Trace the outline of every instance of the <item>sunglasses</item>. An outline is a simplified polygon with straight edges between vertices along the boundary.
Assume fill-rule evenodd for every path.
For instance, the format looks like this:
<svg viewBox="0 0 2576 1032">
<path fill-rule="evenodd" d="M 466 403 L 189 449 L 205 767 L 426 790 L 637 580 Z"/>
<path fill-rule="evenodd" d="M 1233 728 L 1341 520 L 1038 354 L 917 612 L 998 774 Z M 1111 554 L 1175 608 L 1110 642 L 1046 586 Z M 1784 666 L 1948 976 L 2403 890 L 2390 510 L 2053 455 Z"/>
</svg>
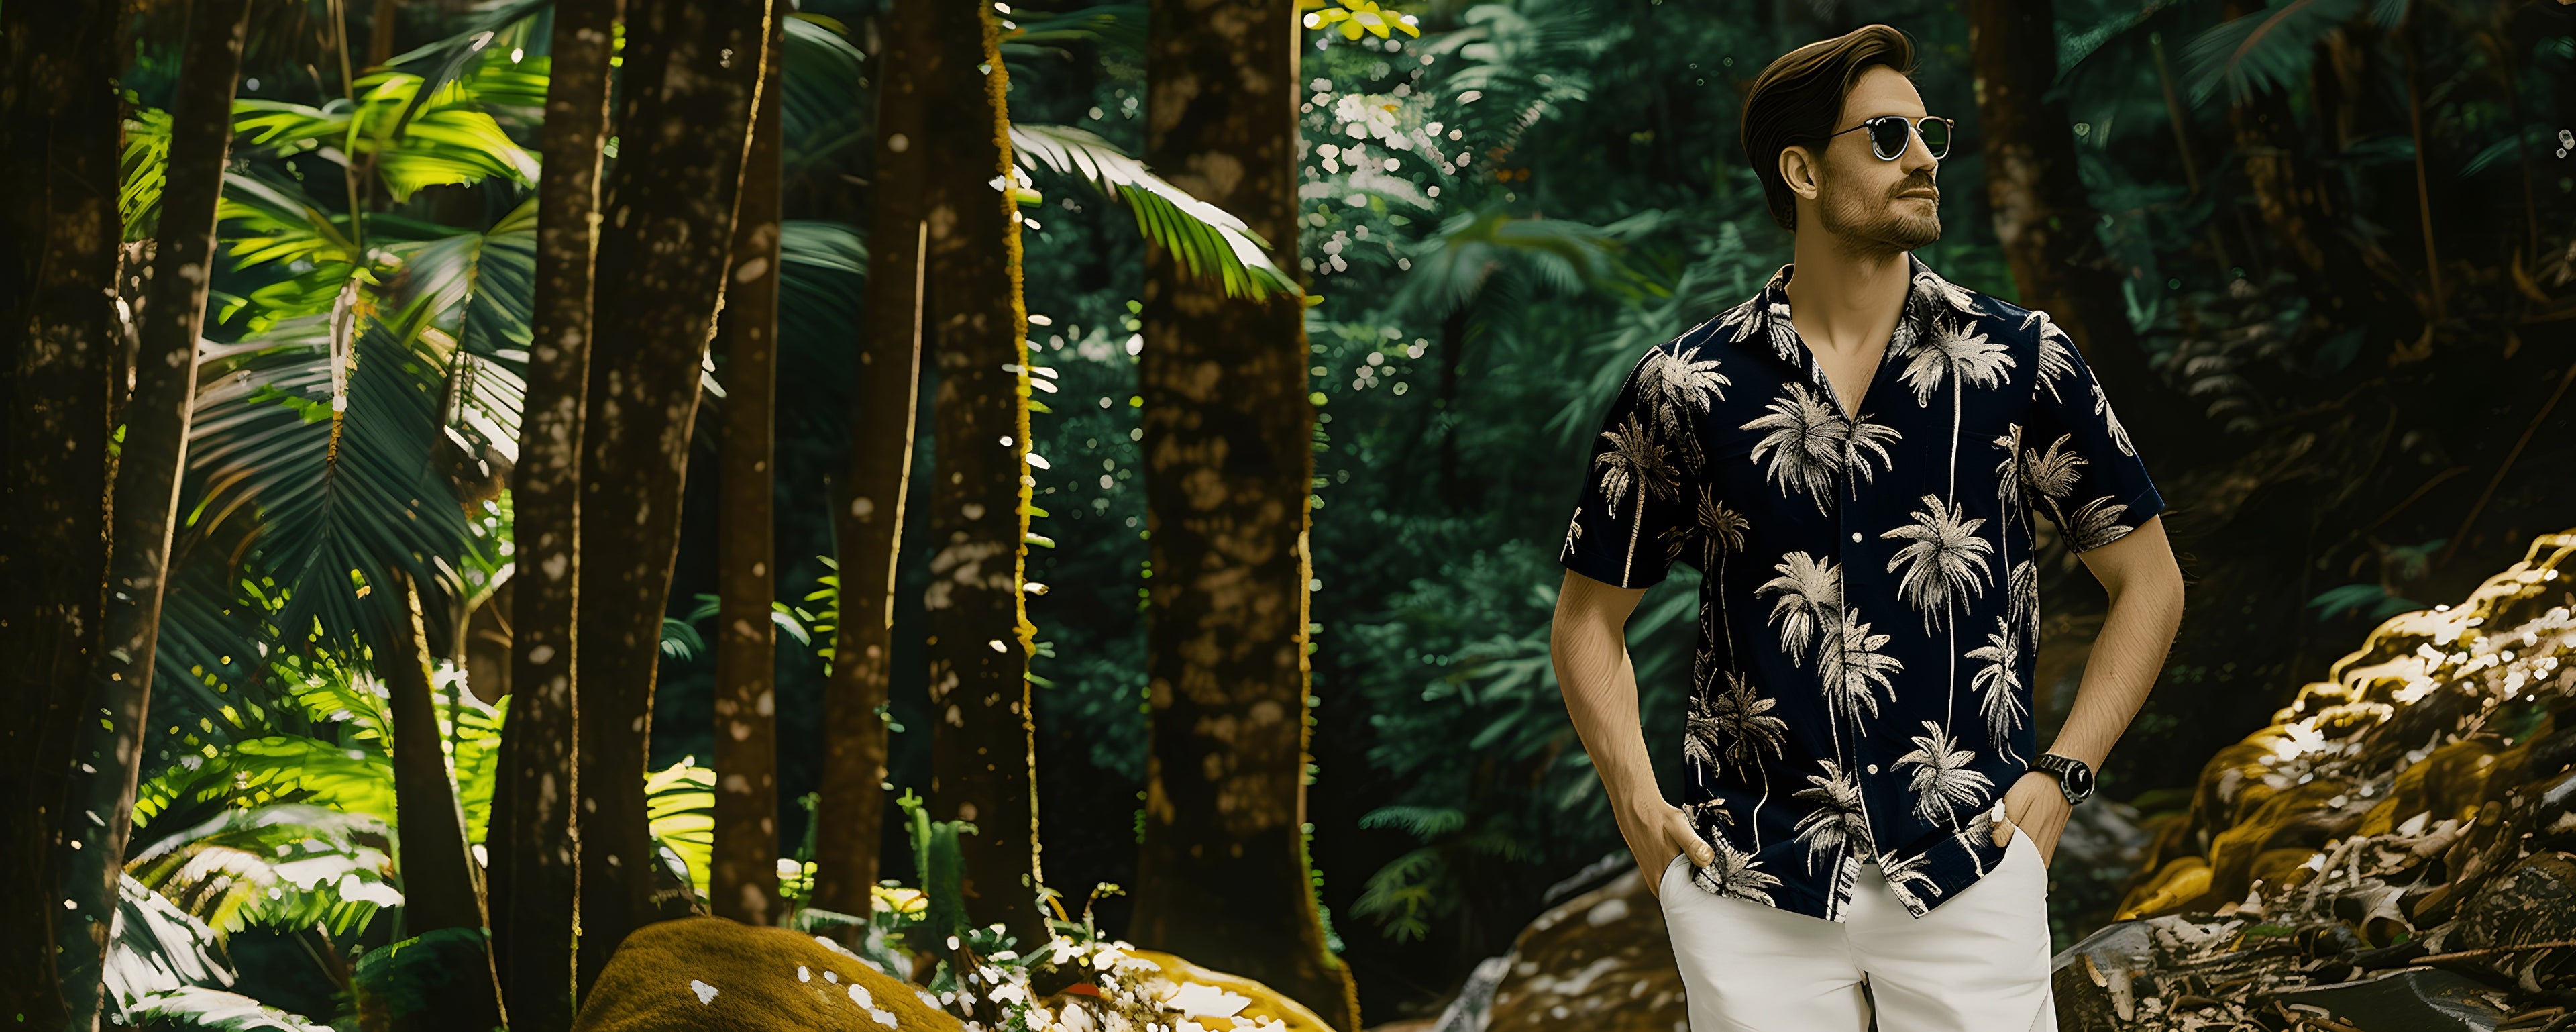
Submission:
<svg viewBox="0 0 2576 1032">
<path fill-rule="evenodd" d="M 1924 116 L 1918 120 L 1896 115 L 1885 115 L 1865 119 L 1860 125 L 1830 134 L 1827 140 L 1849 132 L 1867 129 L 1874 155 L 1881 160 L 1893 161 L 1903 154 L 1909 142 L 1909 135 L 1920 134 L 1931 157 L 1938 159 L 1944 157 L 1951 143 L 1955 121 L 1939 116 Z"/>
</svg>

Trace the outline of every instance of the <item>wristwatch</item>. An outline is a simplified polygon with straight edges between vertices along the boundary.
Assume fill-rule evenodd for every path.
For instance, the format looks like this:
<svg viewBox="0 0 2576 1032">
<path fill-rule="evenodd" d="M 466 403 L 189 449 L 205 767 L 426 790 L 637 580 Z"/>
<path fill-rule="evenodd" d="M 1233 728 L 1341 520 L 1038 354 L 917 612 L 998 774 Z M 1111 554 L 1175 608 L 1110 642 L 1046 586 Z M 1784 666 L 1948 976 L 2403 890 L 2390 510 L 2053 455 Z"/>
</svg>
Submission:
<svg viewBox="0 0 2576 1032">
<path fill-rule="evenodd" d="M 2053 753 L 2044 753 L 2032 761 L 2032 769 L 2046 771 L 2056 776 L 2062 792 L 2070 804 L 2082 804 L 2092 795 L 2095 787 L 2095 776 L 2091 768 L 2081 760 Z"/>
</svg>

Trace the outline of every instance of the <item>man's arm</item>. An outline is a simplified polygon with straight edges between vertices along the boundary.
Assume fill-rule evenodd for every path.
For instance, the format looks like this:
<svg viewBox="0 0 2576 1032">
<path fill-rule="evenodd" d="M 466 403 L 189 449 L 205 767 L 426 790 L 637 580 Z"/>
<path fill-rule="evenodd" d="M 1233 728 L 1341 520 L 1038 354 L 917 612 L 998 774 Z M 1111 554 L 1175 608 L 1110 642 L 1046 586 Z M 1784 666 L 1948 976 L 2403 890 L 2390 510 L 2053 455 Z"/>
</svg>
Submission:
<svg viewBox="0 0 2576 1032">
<path fill-rule="evenodd" d="M 2077 554 L 2109 594 L 2110 608 L 2088 658 L 2076 698 L 2061 729 L 2046 751 L 2080 760 L 2097 771 L 2151 691 L 2179 626 L 2184 604 L 2184 585 L 2159 514 L 2111 543 Z M 2035 770 L 2023 776 L 2007 793 L 2007 818 L 2031 836 L 2045 857 L 2051 857 L 2071 810 L 2050 773 Z"/>
<path fill-rule="evenodd" d="M 1624 626 L 1645 590 L 1620 588 L 1568 570 L 1561 587 L 1552 624 L 1551 658 L 1566 704 L 1581 741 L 1603 783 L 1615 819 L 1638 864 L 1650 895 L 1658 895 L 1660 875 L 1675 855 L 1688 852 L 1694 865 L 1714 862 L 1714 850 L 1695 835 L 1685 810 L 1666 801 L 1656 783 L 1641 728 L 1639 694 L 1625 643 Z"/>
</svg>

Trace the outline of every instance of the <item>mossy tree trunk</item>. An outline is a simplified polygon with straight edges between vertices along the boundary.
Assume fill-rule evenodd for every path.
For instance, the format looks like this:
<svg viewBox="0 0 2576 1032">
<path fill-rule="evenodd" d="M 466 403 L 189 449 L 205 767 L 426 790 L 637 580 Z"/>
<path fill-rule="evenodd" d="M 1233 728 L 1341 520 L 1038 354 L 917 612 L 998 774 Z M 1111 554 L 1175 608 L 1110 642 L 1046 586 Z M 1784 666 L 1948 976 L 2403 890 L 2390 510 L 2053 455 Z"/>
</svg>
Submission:
<svg viewBox="0 0 2576 1032">
<path fill-rule="evenodd" d="M 920 292 L 924 276 L 926 87 L 916 55 L 927 53 L 931 3 L 896 0 L 885 15 L 881 63 L 877 67 L 876 149 L 869 184 L 869 267 L 857 336 L 858 357 L 851 404 L 850 449 L 836 504 L 838 619 L 825 711 L 825 759 L 817 813 L 815 906 L 861 917 L 871 912 L 871 887 L 878 879 L 885 819 L 888 735 L 882 712 L 890 693 L 894 585 L 913 468 L 923 330 Z"/>
<path fill-rule="evenodd" d="M 0 47 L 7 54 L 0 89 L 0 180 L 12 185 L 1 212 L 0 323 L 0 581 L 10 585 L 0 598 L 0 692 L 14 701 L 15 718 L 0 726 L 0 808 L 0 882 L 22 888 L 0 904 L 0 1013 L 24 1016 L 25 1028 L 51 1030 L 66 1027 L 55 964 L 57 901 L 59 833 L 84 685 L 99 648 L 107 542 L 106 512 L 111 376 L 123 366 L 113 297 L 118 271 L 120 110 L 114 85 L 122 64 L 118 5 L 17 3 L 0 6 Z"/>
<path fill-rule="evenodd" d="M 1022 591 L 1032 478 L 1027 472 L 1030 427 L 1018 231 L 1007 137 L 1006 80 L 991 9 L 983 4 L 933 2 L 928 44 L 916 56 L 921 84 L 944 108 L 925 128 L 929 182 L 926 320 L 940 373 L 934 399 L 938 470 L 930 495 L 934 553 L 927 593 L 930 703 L 934 728 L 932 818 L 972 822 L 978 831 L 963 842 L 965 902 L 971 925 L 1000 923 L 1026 947 L 1046 939 L 1033 884 L 1039 873 L 1034 784 L 1034 726 L 1027 673 L 1035 638 Z"/>
<path fill-rule="evenodd" d="M 1299 298 L 1234 299 L 1186 272 L 1170 253 L 1158 247 L 1149 254 L 1143 313 L 1145 346 L 1140 367 L 1151 559 L 1148 677 L 1151 731 L 1145 833 L 1130 940 L 1261 981 L 1309 1006 L 1337 1028 L 1358 1029 L 1357 991 L 1348 970 L 1326 949 L 1305 847 L 1311 555 L 1308 536 L 1315 412 L 1309 398 L 1308 353 Z M 1240 217 L 1282 255 L 1295 254 L 1299 31 L 1294 0 L 1160 0 L 1152 5 L 1146 161 L 1181 188 Z"/>
<path fill-rule="evenodd" d="M 728 267 L 734 211 L 758 89 L 773 0 L 635 0 L 629 11 L 617 123 L 622 155 L 609 177 L 597 253 L 594 316 L 595 337 L 616 343 L 593 354 L 586 388 L 582 470 L 583 510 L 598 515 L 580 528 L 577 752 L 581 792 L 579 987 L 585 993 L 620 942 L 656 908 L 653 846 L 643 790 L 660 638 L 676 549 L 690 435 L 698 405 L 700 372 Z"/>
<path fill-rule="evenodd" d="M 623 0 L 556 0 L 551 71 L 540 143 L 546 174 L 540 179 L 534 310 L 520 453 L 513 475 L 516 571 L 509 594 L 514 634 L 510 704 L 487 850 L 492 862 L 490 904 L 506 1007 L 520 1032 L 564 1032 L 572 1026 L 579 829 L 575 723 L 580 496 L 583 413 L 593 325 L 593 279 L 600 172 L 607 133 L 612 38 Z"/>
<path fill-rule="evenodd" d="M 713 913 L 754 925 L 772 925 L 782 916 L 775 863 L 778 858 L 776 671 L 773 500 L 775 357 L 779 282 L 781 157 L 779 85 L 783 19 L 771 19 L 761 91 L 733 229 L 732 256 L 718 336 L 725 359 L 719 490 L 719 605 L 713 709 L 716 774 L 710 901 Z"/>
<path fill-rule="evenodd" d="M 101 973 L 119 889 L 143 749 L 161 604 L 196 384 L 196 353 L 215 256 L 216 209 L 232 134 L 231 106 L 247 31 L 249 0 L 200 0 L 192 5 L 184 42 L 154 263 L 138 330 L 139 346 L 111 492 L 103 639 L 90 672 L 72 757 L 77 766 L 63 811 L 62 899 L 66 906 L 56 930 L 57 958 L 72 1027 L 87 1029 L 101 1010 Z"/>
</svg>

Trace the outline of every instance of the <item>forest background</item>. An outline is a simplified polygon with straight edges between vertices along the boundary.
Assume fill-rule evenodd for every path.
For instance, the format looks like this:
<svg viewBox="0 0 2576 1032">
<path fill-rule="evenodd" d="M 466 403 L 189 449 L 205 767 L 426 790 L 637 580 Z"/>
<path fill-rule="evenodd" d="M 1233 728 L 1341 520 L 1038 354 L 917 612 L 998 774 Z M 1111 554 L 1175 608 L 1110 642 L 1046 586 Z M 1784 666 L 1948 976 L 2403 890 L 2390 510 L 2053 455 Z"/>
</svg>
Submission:
<svg viewBox="0 0 2576 1032">
<path fill-rule="evenodd" d="M 2576 8 L 2543 0 L 2081 0 L 2002 4 L 1809 0 L 1491 0 L 1390 7 L 1342 0 L 1301 9 L 1294 233 L 1268 233 L 1271 259 L 1302 281 L 1310 393 L 1243 401 L 1312 411 L 1310 689 L 1304 824 L 1318 924 L 1373 1023 L 1432 1007 L 1582 872 L 1626 855 L 1560 702 L 1545 653 L 1558 545 L 1599 409 L 1631 356 L 1751 294 L 1789 255 L 1735 138 L 1742 89 L 1772 56 L 1877 21 L 1915 37 L 1927 109 L 1959 120 L 1943 239 L 1919 253 L 1956 282 L 2053 312 L 2103 375 L 2165 494 L 2193 605 L 2153 696 L 2103 773 L 2103 791 L 2148 821 L 2183 810 L 2204 758 L 2247 732 L 2379 619 L 2461 593 L 2576 512 L 2564 398 L 2576 357 Z M 350 549 L 412 552 L 441 731 L 470 838 L 491 820 L 495 709 L 511 687 L 511 477 L 530 331 L 539 140 L 557 11 L 545 2 L 250 3 L 178 528 L 143 757 L 136 849 L 235 804 L 204 785 L 276 776 L 310 787 L 328 755 L 263 753 L 245 743 L 388 738 L 371 674 L 301 650 L 285 627 L 366 627 L 377 581 L 322 599 Z M 1155 18 L 1184 4 L 1039 2 L 993 6 L 1022 193 L 1016 221 L 1029 366 L 1048 369 L 1029 422 L 1028 648 L 1045 883 L 1077 901 L 1099 882 L 1138 887 L 1152 738 L 1146 384 L 1149 252 L 1168 245 L 1222 265 L 1222 220 L 1110 155 L 1149 156 Z M 782 24 L 773 488 L 777 856 L 815 859 L 844 525 L 872 239 L 884 68 L 909 56 L 872 0 L 804 0 Z M 643 756 L 672 812 L 708 810 L 718 751 L 725 440 L 739 355 L 719 336 L 703 366 Z M 396 877 L 352 848 L 351 880 L 306 912 L 209 909 L 250 997 L 308 1016 L 336 1007 L 313 954 L 390 941 L 366 903 Z M 926 514 L 903 524 L 887 641 L 885 785 L 928 793 L 934 767 L 930 596 L 950 572 Z M 151 237 L 189 7 L 164 0 L 127 11 L 123 217 L 129 242 Z M 1684 633 L 1699 581 L 1680 567 L 1631 624 L 1648 737 L 1668 784 L 1679 762 Z M 2043 537 L 2042 736 L 2066 711 L 2103 604 L 2091 577 Z M 2101 923 L 2131 871 L 2057 870 L 2060 943 Z M 940 360 L 923 354 L 911 484 L 942 476 Z M 878 809 L 883 874 L 913 873 L 912 813 Z M 381 291 L 384 336 L 336 332 L 355 290 Z M 420 492 L 456 500 L 426 555 Z M 993 115 L 933 87 L 929 121 Z M 707 835 L 671 832 L 703 891 Z M 1097 900 L 1101 929 L 1129 927 L 1130 897 Z M 901 456 L 905 441 L 861 436 L 858 447 Z M 131 247 L 123 295 L 146 292 Z M 1238 263 L 1239 293 L 1273 286 Z"/>
</svg>

